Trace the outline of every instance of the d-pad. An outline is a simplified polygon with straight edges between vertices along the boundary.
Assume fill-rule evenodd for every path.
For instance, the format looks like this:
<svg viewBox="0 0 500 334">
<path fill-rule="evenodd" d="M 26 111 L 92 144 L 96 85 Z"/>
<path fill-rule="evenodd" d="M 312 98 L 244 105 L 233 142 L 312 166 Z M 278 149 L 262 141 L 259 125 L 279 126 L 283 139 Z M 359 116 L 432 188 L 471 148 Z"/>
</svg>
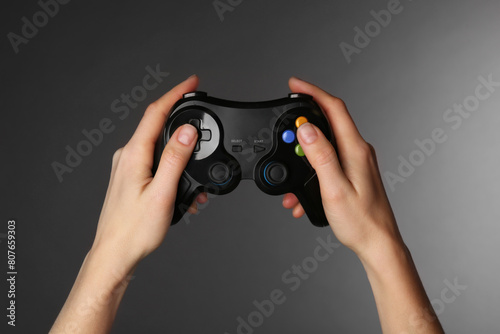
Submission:
<svg viewBox="0 0 500 334">
<path fill-rule="evenodd" d="M 202 123 L 201 119 L 191 119 L 190 121 L 189 119 L 189 124 L 193 125 L 198 131 L 198 139 L 195 147 L 194 152 L 199 152 L 200 150 L 201 142 L 204 141 L 210 141 L 212 137 L 210 129 L 206 129 L 202 128 Z"/>
</svg>

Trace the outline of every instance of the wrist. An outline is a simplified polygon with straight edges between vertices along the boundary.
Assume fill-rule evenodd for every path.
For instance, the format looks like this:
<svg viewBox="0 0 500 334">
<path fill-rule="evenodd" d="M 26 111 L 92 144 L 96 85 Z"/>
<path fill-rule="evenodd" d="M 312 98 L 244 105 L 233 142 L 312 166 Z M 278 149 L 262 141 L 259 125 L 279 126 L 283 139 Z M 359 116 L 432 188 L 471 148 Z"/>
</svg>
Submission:
<svg viewBox="0 0 500 334">
<path fill-rule="evenodd" d="M 380 318 L 383 332 L 414 333 L 443 333 L 440 323 L 435 314 L 421 281 L 409 250 L 404 243 L 401 237 L 387 237 L 375 247 L 371 247 L 371 253 L 365 253 L 359 257 L 364 267 L 373 292 Z"/>
<path fill-rule="evenodd" d="M 375 274 L 382 274 L 387 273 L 392 269 L 398 268 L 402 266 L 406 266 L 411 260 L 411 256 L 407 247 L 401 237 L 387 236 L 379 237 L 376 242 L 372 242 L 370 246 L 366 248 L 362 251 L 357 253 L 357 255 L 364 267 L 368 275 Z"/>
<path fill-rule="evenodd" d="M 110 245 L 94 244 L 87 254 L 84 262 L 83 267 L 94 275 L 100 276 L 105 279 L 113 285 L 119 285 L 129 281 L 139 261 L 136 257 L 131 256 L 128 252 L 118 247 L 113 247 Z"/>
<path fill-rule="evenodd" d="M 50 333 L 69 332 L 74 332 L 75 328 L 79 328 L 85 332 L 98 333 L 105 333 L 109 332 L 115 314 L 127 287 L 132 277 L 131 275 L 135 267 L 124 266 L 101 248 L 93 247 L 88 253 L 84 260 L 77 278 L 63 308 Z"/>
</svg>

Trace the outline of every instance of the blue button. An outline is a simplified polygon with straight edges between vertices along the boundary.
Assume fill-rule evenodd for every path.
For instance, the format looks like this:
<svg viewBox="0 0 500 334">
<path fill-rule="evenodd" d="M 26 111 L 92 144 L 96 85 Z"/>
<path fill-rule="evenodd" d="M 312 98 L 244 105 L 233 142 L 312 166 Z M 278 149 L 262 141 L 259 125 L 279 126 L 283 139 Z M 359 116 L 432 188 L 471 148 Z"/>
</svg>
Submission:
<svg viewBox="0 0 500 334">
<path fill-rule="evenodd" d="M 290 130 L 287 130 L 283 132 L 282 138 L 285 143 L 289 143 L 289 144 L 294 142 L 295 140 L 295 136 L 294 132 Z"/>
</svg>

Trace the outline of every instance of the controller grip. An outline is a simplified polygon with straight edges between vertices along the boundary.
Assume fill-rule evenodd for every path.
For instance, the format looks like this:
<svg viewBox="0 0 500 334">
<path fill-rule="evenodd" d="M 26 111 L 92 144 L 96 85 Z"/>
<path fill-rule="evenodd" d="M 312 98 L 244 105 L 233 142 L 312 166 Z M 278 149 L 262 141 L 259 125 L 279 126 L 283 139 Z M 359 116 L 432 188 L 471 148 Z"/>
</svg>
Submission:
<svg viewBox="0 0 500 334">
<path fill-rule="evenodd" d="M 304 209 L 307 216 L 313 225 L 319 227 L 323 227 L 329 225 L 328 221 L 325 214 L 320 191 L 320 186 L 318 178 L 316 172 L 304 185 L 304 187 L 295 192 L 295 194 L 299 200 Z"/>
<path fill-rule="evenodd" d="M 174 225 L 180 221 L 189 208 L 192 203 L 196 197 L 200 192 L 200 185 L 194 180 L 184 171 L 179 181 L 176 199 L 175 201 L 173 217 L 170 225 Z"/>
</svg>

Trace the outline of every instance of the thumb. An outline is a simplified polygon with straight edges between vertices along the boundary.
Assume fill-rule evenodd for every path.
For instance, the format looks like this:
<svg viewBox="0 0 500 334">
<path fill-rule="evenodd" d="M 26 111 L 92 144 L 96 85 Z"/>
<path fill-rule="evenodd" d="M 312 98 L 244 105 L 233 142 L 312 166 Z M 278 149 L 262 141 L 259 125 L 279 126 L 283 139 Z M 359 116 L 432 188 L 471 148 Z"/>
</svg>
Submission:
<svg viewBox="0 0 500 334">
<path fill-rule="evenodd" d="M 297 129 L 297 138 L 309 162 L 316 171 L 320 183 L 320 187 L 322 191 L 322 195 L 336 194 L 340 188 L 336 188 L 339 186 L 347 186 L 349 182 L 346 177 L 339 162 L 336 151 L 330 142 L 326 138 L 322 132 L 314 125 L 310 123 L 304 123 Z"/>
<path fill-rule="evenodd" d="M 177 129 L 171 137 L 164 149 L 161 157 L 157 171 L 152 182 L 152 186 L 157 189 L 156 194 L 163 197 L 167 201 L 174 201 L 177 193 L 177 188 L 178 182 L 193 152 L 198 134 L 196 128 L 189 124 L 184 124 Z"/>
</svg>

